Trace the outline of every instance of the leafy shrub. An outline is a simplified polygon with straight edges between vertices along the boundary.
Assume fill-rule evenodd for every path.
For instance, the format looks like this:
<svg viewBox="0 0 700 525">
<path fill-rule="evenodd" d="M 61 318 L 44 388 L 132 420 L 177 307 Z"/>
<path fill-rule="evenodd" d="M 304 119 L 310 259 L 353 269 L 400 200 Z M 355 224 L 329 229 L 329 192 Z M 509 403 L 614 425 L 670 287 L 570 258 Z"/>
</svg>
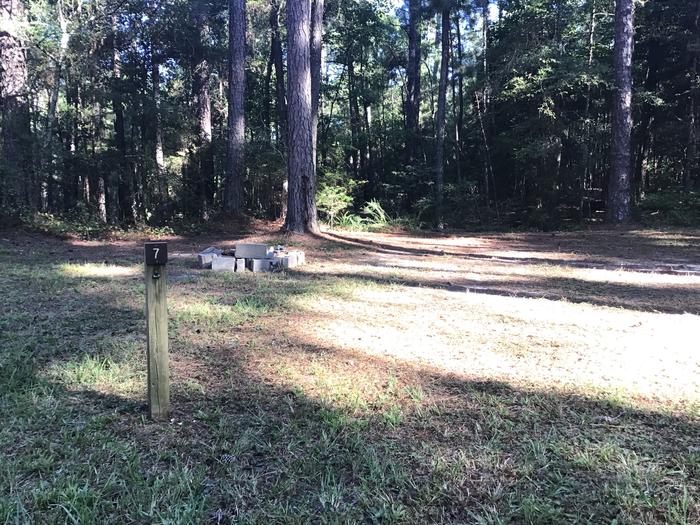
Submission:
<svg viewBox="0 0 700 525">
<path fill-rule="evenodd" d="M 317 205 L 318 209 L 327 219 L 330 226 L 333 227 L 337 216 L 346 210 L 352 205 L 353 199 L 347 188 L 336 186 L 324 186 L 317 194 Z"/>
</svg>

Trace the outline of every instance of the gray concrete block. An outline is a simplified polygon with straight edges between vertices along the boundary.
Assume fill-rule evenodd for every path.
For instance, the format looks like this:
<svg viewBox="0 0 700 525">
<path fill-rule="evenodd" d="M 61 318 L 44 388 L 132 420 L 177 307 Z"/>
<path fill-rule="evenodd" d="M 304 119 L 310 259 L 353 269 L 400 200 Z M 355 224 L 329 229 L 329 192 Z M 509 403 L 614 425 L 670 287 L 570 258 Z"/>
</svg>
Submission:
<svg viewBox="0 0 700 525">
<path fill-rule="evenodd" d="M 236 245 L 235 254 L 237 258 L 254 259 L 263 259 L 271 257 L 274 251 L 272 247 L 264 244 L 244 243 Z"/>
<path fill-rule="evenodd" d="M 214 247 L 209 247 L 204 250 L 198 254 L 198 263 L 201 268 L 212 268 L 212 260 L 222 255 L 222 250 Z"/>
<path fill-rule="evenodd" d="M 212 271 L 229 271 L 234 272 L 236 269 L 236 258 L 227 256 L 220 256 L 212 259 Z"/>
<path fill-rule="evenodd" d="M 290 269 L 298 266 L 296 254 L 291 254 L 283 253 L 281 254 L 277 253 L 271 258 L 272 264 L 273 269 Z"/>
<path fill-rule="evenodd" d="M 305 254 L 303 251 L 299 250 L 292 250 L 287 253 L 291 256 L 289 257 L 294 256 L 296 259 L 296 265 L 299 266 L 305 264 Z"/>
<path fill-rule="evenodd" d="M 250 271 L 256 273 L 263 272 L 267 272 L 271 271 L 272 259 L 263 258 L 246 258 L 246 268 Z"/>
<path fill-rule="evenodd" d="M 241 258 L 236 258 L 235 271 L 236 273 L 240 273 L 245 272 L 246 268 L 246 266 L 245 259 Z"/>
<path fill-rule="evenodd" d="M 271 258 L 272 262 L 272 269 L 292 269 L 303 264 L 305 261 L 305 257 L 304 252 L 297 250 L 290 251 L 276 251 Z"/>
</svg>

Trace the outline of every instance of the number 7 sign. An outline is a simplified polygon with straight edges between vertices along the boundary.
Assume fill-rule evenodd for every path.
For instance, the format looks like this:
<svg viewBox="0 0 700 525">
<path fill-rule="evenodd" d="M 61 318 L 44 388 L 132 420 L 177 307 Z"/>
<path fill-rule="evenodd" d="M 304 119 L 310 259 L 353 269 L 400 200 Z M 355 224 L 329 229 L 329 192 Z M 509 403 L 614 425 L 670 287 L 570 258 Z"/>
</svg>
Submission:
<svg viewBox="0 0 700 525">
<path fill-rule="evenodd" d="M 167 264 L 168 258 L 167 243 L 163 242 L 149 242 L 145 244 L 145 263 L 149 266 L 158 266 Z"/>
</svg>

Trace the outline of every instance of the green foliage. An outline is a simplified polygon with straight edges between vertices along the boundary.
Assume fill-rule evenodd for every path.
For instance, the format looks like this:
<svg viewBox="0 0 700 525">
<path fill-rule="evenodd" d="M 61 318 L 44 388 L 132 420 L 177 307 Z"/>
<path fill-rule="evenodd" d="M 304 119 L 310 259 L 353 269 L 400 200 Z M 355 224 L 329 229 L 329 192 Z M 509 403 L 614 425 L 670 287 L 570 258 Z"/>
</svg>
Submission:
<svg viewBox="0 0 700 525">
<path fill-rule="evenodd" d="M 333 228 L 337 216 L 352 206 L 353 199 L 346 188 L 334 186 L 323 186 L 317 193 L 316 198 L 317 208 L 328 220 L 329 225 Z"/>
<path fill-rule="evenodd" d="M 172 226 L 152 226 L 145 224 L 134 225 L 126 228 L 121 228 L 117 226 L 106 224 L 87 211 L 84 206 L 78 205 L 75 211 L 61 215 L 55 215 L 48 213 L 36 213 L 26 212 L 22 218 L 22 224 L 27 228 L 58 237 L 73 236 L 88 240 L 92 239 L 105 238 L 116 235 L 134 234 L 151 238 L 172 235 L 176 232 Z M 178 230 L 186 231 L 188 226 L 178 224 Z"/>
<path fill-rule="evenodd" d="M 371 200 L 363 207 L 362 211 L 366 218 L 367 223 L 373 228 L 380 228 L 387 225 L 390 219 L 389 218 L 379 202 L 375 199 Z"/>
<path fill-rule="evenodd" d="M 639 219 L 645 224 L 650 225 L 696 226 L 700 225 L 700 192 L 688 192 L 677 190 L 670 190 L 646 195 L 639 205 L 638 210 Z"/>
<path fill-rule="evenodd" d="M 346 229 L 352 231 L 366 231 L 367 229 L 366 219 L 358 215 L 346 212 L 340 216 L 338 224 L 341 228 Z"/>
<path fill-rule="evenodd" d="M 110 228 L 105 224 L 92 215 L 82 206 L 78 206 L 75 210 L 64 215 L 58 216 L 48 213 L 27 213 L 23 218 L 23 222 L 28 228 L 52 235 L 60 236 L 71 235 L 76 235 L 85 239 L 97 238 L 106 234 Z"/>
<path fill-rule="evenodd" d="M 341 215 L 338 221 L 338 226 L 344 229 L 355 231 L 380 231 L 389 229 L 412 230 L 419 229 L 420 224 L 414 217 L 410 216 L 395 218 L 391 218 L 381 205 L 378 200 L 371 200 L 364 205 L 360 214 L 346 212 Z"/>
</svg>

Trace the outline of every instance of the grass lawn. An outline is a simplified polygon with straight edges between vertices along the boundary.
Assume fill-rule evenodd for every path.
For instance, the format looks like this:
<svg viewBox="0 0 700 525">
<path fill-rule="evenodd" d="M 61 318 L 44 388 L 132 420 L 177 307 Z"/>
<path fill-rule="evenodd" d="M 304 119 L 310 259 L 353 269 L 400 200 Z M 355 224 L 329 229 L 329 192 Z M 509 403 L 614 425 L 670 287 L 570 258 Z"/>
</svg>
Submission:
<svg viewBox="0 0 700 525">
<path fill-rule="evenodd" d="M 700 524 L 700 231 L 595 231 L 572 233 L 415 236 L 399 234 L 326 233 L 319 238 L 283 238 L 270 227 L 263 227 L 246 238 L 303 247 L 309 263 L 298 271 L 276 274 L 222 274 L 196 268 L 195 253 L 208 245 L 233 246 L 236 237 L 169 238 L 169 306 L 173 412 L 170 421 L 155 424 L 146 418 L 145 391 L 142 238 L 105 242 L 56 239 L 27 233 L 0 232 L 0 521 L 7 523 L 607 523 Z"/>
</svg>

